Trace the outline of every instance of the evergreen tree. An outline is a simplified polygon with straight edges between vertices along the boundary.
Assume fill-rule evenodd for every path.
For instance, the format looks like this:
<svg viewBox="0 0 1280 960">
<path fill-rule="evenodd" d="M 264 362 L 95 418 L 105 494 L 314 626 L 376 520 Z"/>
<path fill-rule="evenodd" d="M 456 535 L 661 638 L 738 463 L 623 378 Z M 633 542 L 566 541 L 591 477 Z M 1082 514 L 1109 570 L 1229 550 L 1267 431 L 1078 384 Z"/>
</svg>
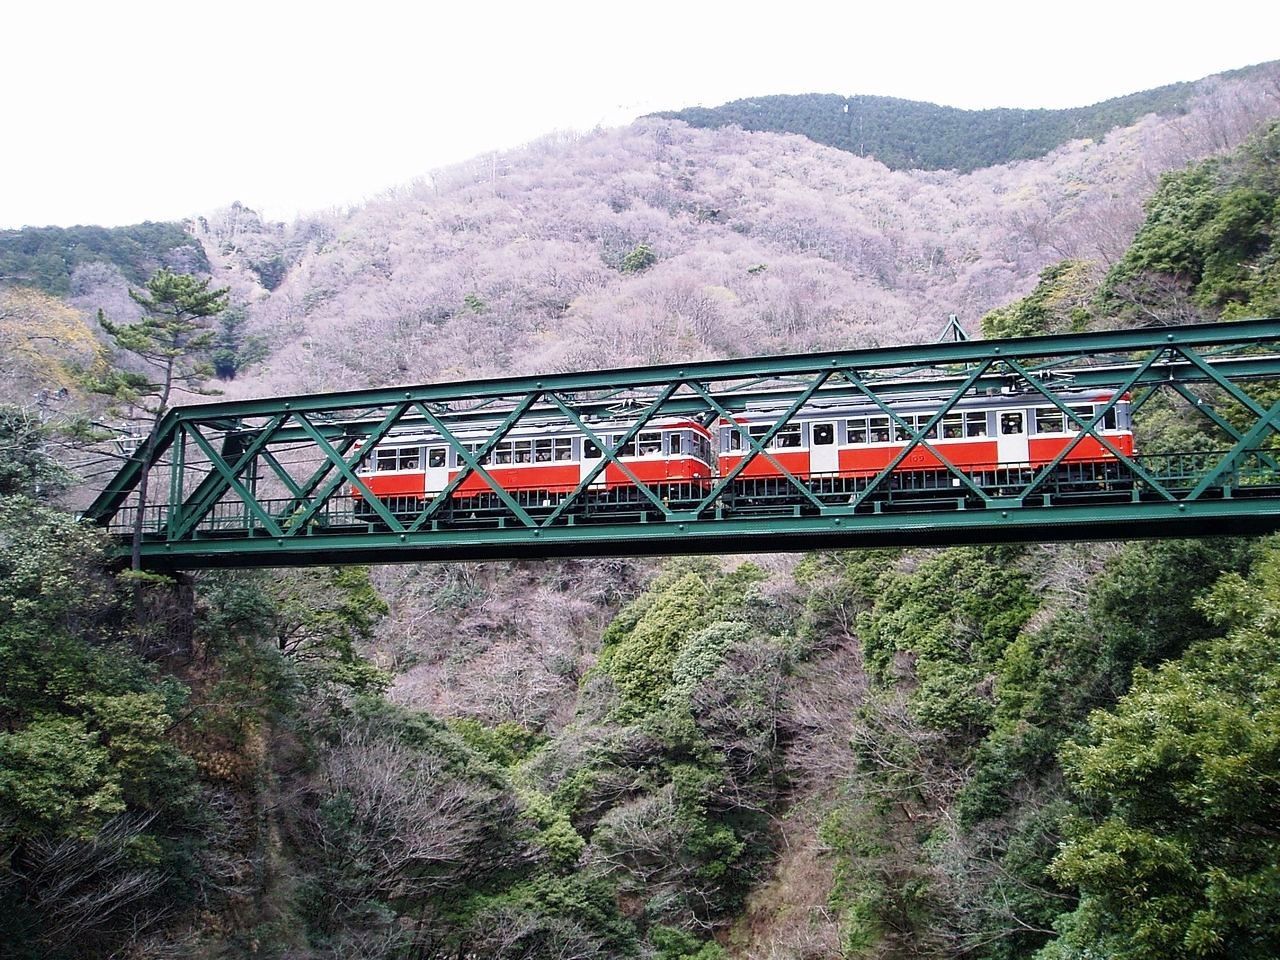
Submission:
<svg viewBox="0 0 1280 960">
<path fill-rule="evenodd" d="M 207 323 L 228 307 L 228 288 L 208 290 L 210 281 L 161 269 L 152 276 L 143 291 L 130 290 L 130 297 L 144 309 L 143 318 L 132 324 L 113 324 L 99 310 L 98 321 L 119 349 L 140 359 L 148 370 L 142 373 L 114 373 L 94 388 L 143 411 L 154 427 L 169 409 L 174 389 L 201 392 L 199 384 L 214 373 L 208 355 L 218 334 Z M 152 429 L 143 448 L 138 490 L 138 510 L 133 530 L 132 569 L 141 567 L 141 543 L 150 469 L 155 459 L 156 432 Z"/>
</svg>

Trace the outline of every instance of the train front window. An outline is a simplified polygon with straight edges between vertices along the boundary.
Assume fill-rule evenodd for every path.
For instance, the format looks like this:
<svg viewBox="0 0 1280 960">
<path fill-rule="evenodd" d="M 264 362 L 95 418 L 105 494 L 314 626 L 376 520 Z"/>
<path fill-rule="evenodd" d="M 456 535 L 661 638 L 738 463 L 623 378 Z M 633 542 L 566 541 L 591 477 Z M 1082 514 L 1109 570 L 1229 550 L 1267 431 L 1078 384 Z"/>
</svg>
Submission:
<svg viewBox="0 0 1280 960">
<path fill-rule="evenodd" d="M 1000 431 L 1003 436 L 1024 434 L 1024 415 L 1022 411 L 1005 412 L 1000 415 Z"/>
<path fill-rule="evenodd" d="M 668 436 L 669 448 L 669 452 L 672 456 L 681 454 L 682 442 L 682 438 L 680 432 L 671 432 Z"/>
<path fill-rule="evenodd" d="M 1118 429 L 1117 408 L 1113 406 L 1106 411 L 1101 427 L 1105 430 L 1113 431 Z"/>
<path fill-rule="evenodd" d="M 727 438 L 726 449 L 732 451 L 742 450 L 743 440 L 740 430 L 735 427 L 727 430 Z"/>
</svg>

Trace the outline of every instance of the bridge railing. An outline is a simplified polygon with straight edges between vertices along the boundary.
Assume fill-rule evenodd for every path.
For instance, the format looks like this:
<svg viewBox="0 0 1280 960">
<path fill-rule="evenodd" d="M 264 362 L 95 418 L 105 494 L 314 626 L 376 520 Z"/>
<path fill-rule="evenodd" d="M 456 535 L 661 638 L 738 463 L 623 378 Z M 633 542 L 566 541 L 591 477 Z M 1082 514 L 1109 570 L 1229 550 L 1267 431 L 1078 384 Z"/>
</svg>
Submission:
<svg viewBox="0 0 1280 960">
<path fill-rule="evenodd" d="M 719 501 L 702 509 L 699 516 L 720 518 L 785 514 L 799 517 L 819 510 L 860 514 L 942 512 L 996 506 L 1050 507 L 1056 504 L 1164 498 L 1165 492 L 1180 500 L 1194 493 L 1197 500 L 1254 495 L 1266 490 L 1280 490 L 1280 472 L 1269 450 L 1234 451 L 1212 450 L 1137 455 L 1134 459 L 1146 476 L 1139 476 L 1116 462 L 1098 461 L 1061 463 L 1051 476 L 1035 484 L 1038 468 L 1030 464 L 979 464 L 971 474 L 976 487 L 993 498 L 986 502 L 976 498 L 956 478 L 941 470 L 900 470 L 871 497 L 859 499 L 873 477 L 815 473 L 804 482 L 817 504 L 797 504 L 791 484 L 777 477 L 737 479 Z M 233 497 L 216 503 L 200 520 L 191 533 L 202 538 L 249 536 L 296 536 L 383 528 L 383 521 L 366 502 L 341 489 L 316 510 L 306 512 L 296 497 L 255 498 L 254 507 Z M 661 503 L 672 512 L 664 513 L 633 484 L 617 484 L 596 492 L 573 511 L 550 519 L 554 524 L 567 525 L 606 522 L 684 520 L 721 477 L 661 485 Z M 426 529 L 481 527 L 509 528 L 525 525 L 494 492 L 460 494 L 422 526 Z M 506 490 L 535 525 L 545 522 L 567 495 L 535 488 Z M 404 496 L 381 501 L 395 518 L 411 529 L 430 499 Z M 173 515 L 167 503 L 144 508 L 142 530 L 148 539 L 165 538 Z M 133 533 L 138 507 L 127 504 L 113 516 L 107 530 L 122 537 Z M 267 527 L 264 517 L 275 523 L 275 530 Z"/>
</svg>

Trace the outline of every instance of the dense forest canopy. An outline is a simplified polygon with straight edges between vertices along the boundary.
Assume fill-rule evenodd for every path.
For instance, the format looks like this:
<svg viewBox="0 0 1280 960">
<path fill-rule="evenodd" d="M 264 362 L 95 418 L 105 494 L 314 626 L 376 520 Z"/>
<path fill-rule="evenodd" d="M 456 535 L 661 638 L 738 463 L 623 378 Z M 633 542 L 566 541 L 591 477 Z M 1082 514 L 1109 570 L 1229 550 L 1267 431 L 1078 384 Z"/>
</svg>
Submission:
<svg viewBox="0 0 1280 960">
<path fill-rule="evenodd" d="M 1081 107 L 1062 109 L 1000 109 L 968 110 L 882 96 L 821 94 L 764 96 L 733 101 L 714 108 L 697 107 L 654 114 L 659 117 L 681 120 L 695 127 L 713 128 L 734 125 L 746 130 L 799 134 L 822 144 L 880 161 L 891 169 L 954 170 L 965 173 L 988 166 L 1041 157 L 1072 139 L 1099 139 L 1112 130 L 1129 125 L 1147 113 L 1172 115 L 1184 112 L 1196 89 L 1193 83 L 1177 83 Z"/>
<path fill-rule="evenodd" d="M 51 294 L 66 296 L 72 292 L 71 278 L 79 266 L 95 263 L 110 264 L 118 269 L 130 283 L 141 284 L 159 267 L 168 266 L 187 271 L 208 271 L 209 263 L 202 246 L 181 224 L 146 222 L 141 224 L 111 228 L 95 226 L 53 227 L 30 227 L 17 230 L 0 230 L 0 282 L 30 286 Z"/>
</svg>

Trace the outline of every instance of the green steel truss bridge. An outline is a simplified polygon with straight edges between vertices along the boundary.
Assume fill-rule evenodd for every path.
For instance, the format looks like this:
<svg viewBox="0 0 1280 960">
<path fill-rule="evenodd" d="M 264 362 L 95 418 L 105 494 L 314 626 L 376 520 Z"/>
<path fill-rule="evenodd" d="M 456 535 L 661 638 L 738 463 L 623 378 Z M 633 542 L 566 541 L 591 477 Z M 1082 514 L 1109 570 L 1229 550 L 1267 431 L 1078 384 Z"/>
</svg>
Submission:
<svg viewBox="0 0 1280 960">
<path fill-rule="evenodd" d="M 84 514 L 116 535 L 125 555 L 138 528 L 144 566 L 158 570 L 345 563 L 783 551 L 800 549 L 1251 534 L 1280 529 L 1280 319 L 1004 340 L 969 341 L 428 385 L 174 407 Z M 1002 464 L 980 473 L 956 468 L 936 441 L 936 424 L 966 399 L 1026 394 L 1028 407 L 1057 408 L 1078 434 L 1050 464 Z M 796 475 L 779 466 L 773 440 L 800 411 L 857 403 L 887 415 L 906 445 L 885 468 L 860 479 Z M 758 424 L 761 411 L 771 411 L 768 432 L 739 430 L 744 459 L 732 469 L 681 490 L 640 482 L 619 455 L 657 417 L 679 416 L 711 426 L 752 410 Z M 549 499 L 501 487 L 486 470 L 490 454 L 513 428 L 550 423 L 569 424 L 604 450 L 575 489 Z M 374 496 L 359 465 L 373 445 L 407 433 L 443 437 L 461 467 L 440 493 L 415 501 Z M 1116 399 L 1084 416 L 1060 397 L 1061 390 L 1104 388 L 1130 397 L 1138 451 L 1128 456 L 1103 437 L 1101 426 Z M 1143 420 L 1159 416 L 1199 422 L 1196 449 L 1157 453 L 1142 450 Z M 1116 457 L 1105 476 L 1071 476 L 1069 450 L 1087 437 L 1099 442 Z M 763 457 L 778 478 L 744 497 L 748 464 Z M 936 410 L 928 422 L 900 415 L 903 400 L 928 395 Z M 614 467 L 628 480 L 604 497 L 593 483 Z M 907 457 L 926 450 L 943 468 L 913 474 Z M 461 485 L 483 482 L 483 495 L 462 498 Z M 592 426 L 607 422 L 615 432 L 602 437 Z"/>
</svg>

